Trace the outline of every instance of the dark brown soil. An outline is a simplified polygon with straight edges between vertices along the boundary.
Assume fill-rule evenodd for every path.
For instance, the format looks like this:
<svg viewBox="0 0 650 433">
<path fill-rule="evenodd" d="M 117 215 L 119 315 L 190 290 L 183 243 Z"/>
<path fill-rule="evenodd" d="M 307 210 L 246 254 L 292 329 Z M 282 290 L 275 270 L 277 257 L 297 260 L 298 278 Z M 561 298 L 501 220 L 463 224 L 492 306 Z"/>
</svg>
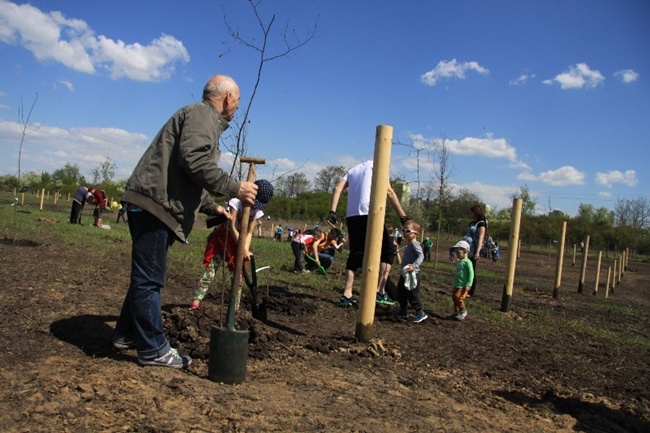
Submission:
<svg viewBox="0 0 650 433">
<path fill-rule="evenodd" d="M 279 270 L 281 283 L 267 287 L 268 323 L 252 319 L 246 291 L 236 328 L 250 330 L 246 381 L 240 385 L 219 384 L 207 378 L 211 327 L 220 325 L 221 295 L 211 292 L 198 311 L 187 310 L 189 294 L 197 276 L 172 265 L 164 293 L 164 318 L 172 344 L 195 359 L 188 371 L 138 366 L 135 351 L 115 352 L 110 345 L 111 333 L 128 283 L 130 242 L 124 242 L 124 254 L 105 258 L 83 245 L 52 245 L 33 239 L 0 242 L 0 382 L 2 388 L 0 423 L 4 432 L 254 432 L 273 431 L 424 432 L 571 432 L 650 432 L 650 386 L 648 336 L 650 330 L 648 276 L 650 265 L 634 263 L 610 298 L 577 292 L 579 266 L 565 265 L 560 300 L 551 299 L 554 259 L 548 255 L 523 252 L 517 266 L 517 281 L 509 312 L 494 314 L 501 306 L 503 278 L 482 277 L 477 297 L 469 301 L 469 316 L 463 323 L 445 320 L 450 310 L 428 311 L 430 319 L 420 324 L 394 321 L 391 307 L 377 305 L 373 342 L 363 344 L 354 340 L 357 311 L 336 306 L 343 283 L 341 260 L 316 289 L 301 283 L 302 276 Z M 440 303 L 450 297 L 448 286 L 434 281 L 451 281 L 450 271 L 433 271 L 433 264 L 426 264 L 422 273 L 423 301 Z M 480 266 L 505 274 L 507 251 L 495 266 L 484 260 Z M 95 273 L 78 274 L 76 263 L 97 260 Z M 287 245 L 287 263 L 293 260 Z"/>
</svg>

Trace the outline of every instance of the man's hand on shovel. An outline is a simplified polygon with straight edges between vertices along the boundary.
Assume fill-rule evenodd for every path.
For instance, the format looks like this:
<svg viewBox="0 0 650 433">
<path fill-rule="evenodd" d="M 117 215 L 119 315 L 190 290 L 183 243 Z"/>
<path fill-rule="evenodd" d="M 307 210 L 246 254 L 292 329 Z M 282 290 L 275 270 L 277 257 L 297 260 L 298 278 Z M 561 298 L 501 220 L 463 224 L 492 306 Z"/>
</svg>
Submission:
<svg viewBox="0 0 650 433">
<path fill-rule="evenodd" d="M 239 190 L 236 197 L 241 200 L 244 204 L 253 205 L 257 194 L 258 186 L 253 182 L 241 182 Z"/>
</svg>

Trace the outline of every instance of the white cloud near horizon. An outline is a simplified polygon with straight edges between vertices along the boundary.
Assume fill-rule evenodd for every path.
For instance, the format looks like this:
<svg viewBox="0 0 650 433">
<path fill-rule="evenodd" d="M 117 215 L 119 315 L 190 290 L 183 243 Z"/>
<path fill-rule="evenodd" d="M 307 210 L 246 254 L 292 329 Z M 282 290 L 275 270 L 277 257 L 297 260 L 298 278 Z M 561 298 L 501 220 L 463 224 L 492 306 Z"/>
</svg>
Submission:
<svg viewBox="0 0 650 433">
<path fill-rule="evenodd" d="M 474 137 L 467 137 L 461 140 L 444 139 L 450 153 L 457 155 L 504 159 L 510 162 L 509 168 L 522 169 L 530 169 L 529 166 L 518 158 L 516 149 L 508 143 L 506 139 L 502 138 L 495 138 L 491 133 L 482 138 Z M 413 143 L 414 149 L 440 148 L 442 139 L 427 138 L 420 134 L 410 133 L 409 136 Z"/>
<path fill-rule="evenodd" d="M 21 165 L 24 171 L 36 170 L 50 172 L 62 167 L 67 163 L 78 164 L 82 174 L 90 174 L 90 170 L 102 163 L 108 155 L 117 166 L 116 178 L 127 177 L 138 162 L 150 140 L 145 134 L 135 133 L 116 128 L 76 127 L 68 129 L 43 125 L 33 125 L 25 139 L 22 150 Z M 7 169 L 16 171 L 18 157 L 18 147 L 22 134 L 20 124 L 0 119 L 0 149 L 6 157 L 2 165 L 13 164 Z"/>
<path fill-rule="evenodd" d="M 164 34 L 146 46 L 139 43 L 127 44 L 120 40 L 115 41 L 102 35 L 95 36 L 93 31 L 84 20 L 66 18 L 63 14 L 57 11 L 47 13 L 29 4 L 18 5 L 4 0 L 0 0 L 0 42 L 8 44 L 21 46 L 28 50 L 41 62 L 52 60 L 60 63 L 73 70 L 93 75 L 100 70 L 108 70 L 112 79 L 124 77 L 140 81 L 158 81 L 170 78 L 176 62 L 188 62 L 190 57 L 182 42 L 169 35 Z"/>
<path fill-rule="evenodd" d="M 612 189 L 613 183 L 622 183 L 626 185 L 631 187 L 637 185 L 638 181 L 635 170 L 628 170 L 624 172 L 624 173 L 618 170 L 613 170 L 606 173 L 600 172 L 597 173 L 594 180 L 595 183 Z"/>
<path fill-rule="evenodd" d="M 465 73 L 468 71 L 473 71 L 482 75 L 489 75 L 489 70 L 481 66 L 476 61 L 459 63 L 456 59 L 449 61 L 441 60 L 434 69 L 423 74 L 420 79 L 426 86 L 435 86 L 440 79 L 449 79 L 454 78 L 461 79 L 465 79 Z"/>
<path fill-rule="evenodd" d="M 579 63 L 570 67 L 568 71 L 562 73 L 556 76 L 552 79 L 548 79 L 542 82 L 545 84 L 551 85 L 555 82 L 559 83 L 562 89 L 571 89 L 594 88 L 602 84 L 606 78 L 597 70 L 591 70 L 586 63 Z"/>
<path fill-rule="evenodd" d="M 614 76 L 620 79 L 622 82 L 627 84 L 638 80 L 640 74 L 631 69 L 624 69 L 626 70 L 621 70 L 614 73 Z"/>
<path fill-rule="evenodd" d="M 564 166 L 556 170 L 551 170 L 541 173 L 537 176 L 530 172 L 524 172 L 518 175 L 516 179 L 528 181 L 538 181 L 549 185 L 556 186 L 581 185 L 585 185 L 585 174 L 582 172 L 571 166 Z"/>
</svg>

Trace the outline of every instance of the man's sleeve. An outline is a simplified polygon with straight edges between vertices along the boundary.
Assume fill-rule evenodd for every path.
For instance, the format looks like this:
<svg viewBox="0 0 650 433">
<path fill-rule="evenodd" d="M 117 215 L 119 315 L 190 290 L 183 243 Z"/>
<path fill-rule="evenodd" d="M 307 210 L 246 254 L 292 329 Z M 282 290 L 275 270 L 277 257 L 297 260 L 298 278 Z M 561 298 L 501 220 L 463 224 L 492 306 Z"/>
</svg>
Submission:
<svg viewBox="0 0 650 433">
<path fill-rule="evenodd" d="M 179 163 L 189 177 L 197 184 L 213 195 L 235 197 L 239 190 L 240 183 L 229 176 L 225 171 L 218 167 L 218 162 L 220 155 L 220 151 L 215 149 L 218 145 L 219 134 L 216 130 L 215 120 L 210 107 L 203 107 L 199 105 L 185 113 L 180 132 L 179 153 Z"/>
</svg>

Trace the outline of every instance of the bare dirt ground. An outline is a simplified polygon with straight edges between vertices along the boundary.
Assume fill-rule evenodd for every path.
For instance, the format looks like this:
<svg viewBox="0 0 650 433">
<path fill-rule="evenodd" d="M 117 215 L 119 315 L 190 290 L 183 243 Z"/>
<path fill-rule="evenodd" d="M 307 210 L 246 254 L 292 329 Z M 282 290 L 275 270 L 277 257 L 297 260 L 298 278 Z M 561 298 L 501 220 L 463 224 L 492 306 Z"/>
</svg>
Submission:
<svg viewBox="0 0 650 433">
<path fill-rule="evenodd" d="M 480 312 L 500 309 L 504 278 L 482 277 L 477 297 L 469 302 L 470 317 L 462 323 L 443 320 L 451 311 L 428 311 L 430 319 L 420 324 L 393 321 L 390 307 L 377 305 L 374 332 L 377 338 L 369 345 L 354 341 L 356 310 L 336 307 L 343 283 L 342 262 L 314 288 L 300 276 L 281 270 L 283 283 L 268 287 L 269 322 L 265 324 L 251 318 L 245 297 L 237 328 L 251 330 L 246 382 L 237 386 L 216 383 L 208 379 L 208 355 L 210 332 L 221 312 L 217 292 L 192 313 L 186 307 L 197 276 L 172 266 L 163 293 L 165 322 L 172 344 L 195 359 L 188 371 L 138 366 L 135 351 L 115 352 L 110 345 L 111 334 L 129 279 L 129 241 L 124 241 L 124 254 L 100 259 L 83 244 L 47 244 L 38 239 L 0 240 L 0 370 L 1 398 L 0 427 L 9 432 L 258 432 L 270 431 L 423 432 L 650 432 L 650 354 L 646 344 L 629 343 L 637 338 L 647 342 L 650 327 L 648 279 L 650 264 L 634 264 L 610 298 L 576 293 L 579 266 L 565 266 L 563 288 L 559 301 L 551 298 L 554 262 L 545 255 L 524 252 L 518 264 L 516 286 L 510 311 L 487 321 Z M 422 271 L 423 301 L 450 298 L 449 286 L 433 282 L 433 265 L 427 264 Z M 78 274 L 76 263 L 97 260 L 95 273 Z M 504 273 L 507 254 L 494 266 L 484 260 L 480 265 Z M 614 332 L 622 331 L 629 342 L 611 341 Z M 640 306 L 644 314 L 630 314 L 631 306 Z M 293 260 L 287 243 L 287 263 Z"/>
</svg>

